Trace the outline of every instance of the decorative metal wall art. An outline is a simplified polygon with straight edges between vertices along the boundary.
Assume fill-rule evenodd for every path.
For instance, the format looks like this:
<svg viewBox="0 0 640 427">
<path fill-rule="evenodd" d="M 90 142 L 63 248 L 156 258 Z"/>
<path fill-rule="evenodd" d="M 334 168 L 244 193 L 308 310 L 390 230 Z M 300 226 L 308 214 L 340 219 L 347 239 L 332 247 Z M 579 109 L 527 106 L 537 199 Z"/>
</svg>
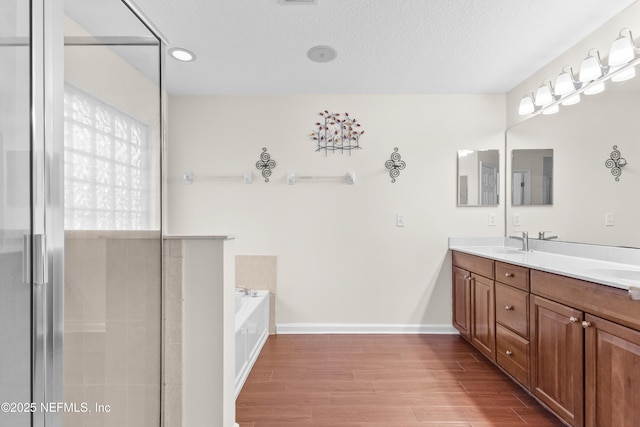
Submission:
<svg viewBox="0 0 640 427">
<path fill-rule="evenodd" d="M 613 145 L 613 150 L 610 155 L 610 158 L 605 161 L 605 166 L 611 170 L 611 174 L 614 176 L 616 181 L 620 181 L 620 176 L 622 172 L 622 168 L 627 165 L 627 160 L 621 157 L 621 152 L 617 149 L 617 145 Z"/>
<path fill-rule="evenodd" d="M 276 164 L 275 160 L 272 160 L 270 155 L 267 151 L 267 147 L 264 147 L 260 156 L 260 160 L 256 162 L 256 168 L 261 171 L 262 176 L 265 178 L 265 182 L 269 183 L 269 178 L 272 173 L 272 169 L 276 168 Z"/>
<path fill-rule="evenodd" d="M 364 134 L 364 130 L 360 130 L 361 125 L 356 119 L 352 118 L 346 112 L 343 117 L 338 113 L 330 113 L 326 110 L 318 114 L 324 119 L 316 123 L 317 129 L 312 132 L 311 138 L 317 142 L 317 146 L 316 151 L 324 151 L 325 155 L 330 151 L 334 153 L 340 151 L 343 155 L 346 150 L 351 155 L 351 151 L 361 149 L 359 142 L 360 137 Z"/>
<path fill-rule="evenodd" d="M 389 174 L 391 178 L 391 182 L 394 183 L 396 182 L 396 178 L 400 175 L 401 170 L 405 169 L 406 165 L 405 161 L 401 160 L 401 156 L 398 152 L 398 148 L 396 146 L 393 153 L 391 154 L 390 159 L 385 162 L 385 167 L 389 170 Z"/>
</svg>

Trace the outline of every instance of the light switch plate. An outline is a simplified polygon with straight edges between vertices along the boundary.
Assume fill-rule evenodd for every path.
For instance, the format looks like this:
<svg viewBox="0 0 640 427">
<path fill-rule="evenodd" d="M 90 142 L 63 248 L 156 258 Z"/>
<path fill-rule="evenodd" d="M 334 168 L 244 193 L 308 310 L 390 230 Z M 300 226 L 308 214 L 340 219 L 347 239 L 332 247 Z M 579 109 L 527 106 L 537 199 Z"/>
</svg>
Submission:
<svg viewBox="0 0 640 427">
<path fill-rule="evenodd" d="M 405 214 L 397 214 L 396 217 L 396 226 L 399 227 L 404 227 L 405 225 Z"/>
<path fill-rule="evenodd" d="M 614 226 L 614 213 L 605 213 L 605 226 L 609 227 Z"/>
</svg>

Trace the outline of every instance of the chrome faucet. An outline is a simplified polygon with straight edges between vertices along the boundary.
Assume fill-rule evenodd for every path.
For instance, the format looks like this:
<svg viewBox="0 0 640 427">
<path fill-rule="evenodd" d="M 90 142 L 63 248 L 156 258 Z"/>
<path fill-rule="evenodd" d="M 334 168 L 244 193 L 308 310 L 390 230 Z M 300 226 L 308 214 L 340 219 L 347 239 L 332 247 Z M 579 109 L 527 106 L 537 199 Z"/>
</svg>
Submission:
<svg viewBox="0 0 640 427">
<path fill-rule="evenodd" d="M 545 234 L 550 232 L 546 231 L 540 231 L 538 235 L 538 239 L 541 240 L 549 240 L 556 239 L 559 237 L 557 236 L 546 236 Z"/>
<path fill-rule="evenodd" d="M 509 236 L 509 237 L 514 239 L 521 240 L 522 242 L 522 250 L 526 252 L 530 251 L 529 250 L 529 241 L 528 232 L 524 231 L 520 233 L 522 233 L 522 237 L 518 236 Z"/>
<path fill-rule="evenodd" d="M 236 291 L 240 292 L 245 295 L 249 296 L 251 293 L 252 292 L 248 289 L 243 287 L 235 287 Z"/>
</svg>

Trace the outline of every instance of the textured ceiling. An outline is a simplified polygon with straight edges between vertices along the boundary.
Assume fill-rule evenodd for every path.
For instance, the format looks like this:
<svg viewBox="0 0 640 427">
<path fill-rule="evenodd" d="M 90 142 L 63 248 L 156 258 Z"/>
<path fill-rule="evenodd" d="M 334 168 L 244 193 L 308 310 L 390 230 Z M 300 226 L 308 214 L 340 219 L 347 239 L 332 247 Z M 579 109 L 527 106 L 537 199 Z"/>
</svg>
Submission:
<svg viewBox="0 0 640 427">
<path fill-rule="evenodd" d="M 282 5 L 276 0 L 135 0 L 136 4 L 169 40 L 169 47 L 182 46 L 197 54 L 196 62 L 182 63 L 167 58 L 167 81 L 170 94 L 292 94 L 315 93 L 384 93 L 447 94 L 505 93 L 629 5 L 635 0 L 318 0 L 316 5 Z M 331 45 L 339 52 L 336 60 L 326 64 L 312 63 L 306 56 L 307 50 L 316 45 Z"/>
</svg>

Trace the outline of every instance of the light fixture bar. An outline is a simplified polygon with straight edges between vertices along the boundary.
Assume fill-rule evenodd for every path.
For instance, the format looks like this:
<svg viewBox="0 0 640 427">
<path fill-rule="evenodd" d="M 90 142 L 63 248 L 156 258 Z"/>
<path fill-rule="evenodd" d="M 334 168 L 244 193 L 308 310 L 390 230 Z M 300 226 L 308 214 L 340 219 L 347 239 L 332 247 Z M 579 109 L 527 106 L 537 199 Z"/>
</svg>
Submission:
<svg viewBox="0 0 640 427">
<path fill-rule="evenodd" d="M 636 74 L 636 66 L 640 64 L 640 47 L 636 46 L 631 30 L 624 27 L 611 45 L 606 65 L 602 63 L 598 49 L 593 48 L 588 51 L 587 56 L 582 62 L 577 77 L 570 66 L 565 66 L 555 80 L 555 86 L 552 85 L 550 80 L 545 80 L 535 93 L 535 97 L 532 93 L 523 97 L 520 102 L 518 112 L 525 120 L 540 114 L 552 114 L 558 111 L 560 105 L 569 106 L 580 102 L 580 94 L 591 95 L 604 91 L 606 81 L 621 82 L 634 78 Z"/>
<path fill-rule="evenodd" d="M 575 92 L 569 96 L 580 95 L 593 86 L 604 83 L 619 74 L 626 72 L 627 70 L 640 64 L 640 57 L 639 57 L 619 68 L 614 71 L 610 70 L 610 72 L 599 78 L 583 85 L 583 86 L 575 90 Z M 543 113 L 543 111 L 549 108 L 554 108 L 562 103 L 563 99 L 565 101 L 567 97 L 561 97 L 553 102 L 540 108 L 524 117 L 526 119 L 534 117 Z"/>
</svg>

